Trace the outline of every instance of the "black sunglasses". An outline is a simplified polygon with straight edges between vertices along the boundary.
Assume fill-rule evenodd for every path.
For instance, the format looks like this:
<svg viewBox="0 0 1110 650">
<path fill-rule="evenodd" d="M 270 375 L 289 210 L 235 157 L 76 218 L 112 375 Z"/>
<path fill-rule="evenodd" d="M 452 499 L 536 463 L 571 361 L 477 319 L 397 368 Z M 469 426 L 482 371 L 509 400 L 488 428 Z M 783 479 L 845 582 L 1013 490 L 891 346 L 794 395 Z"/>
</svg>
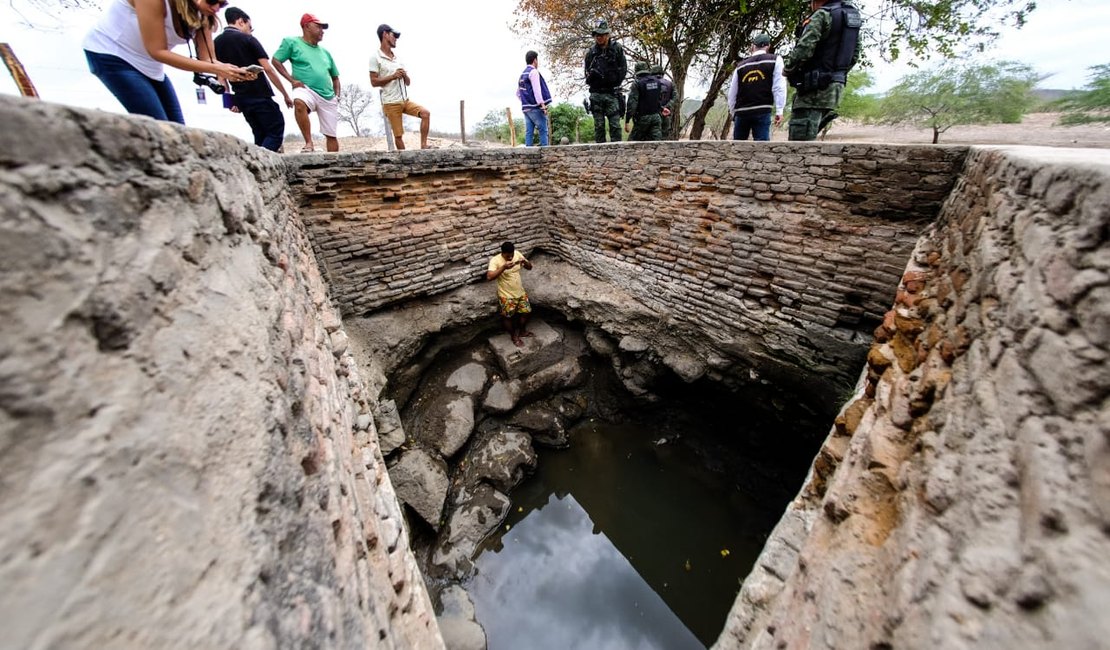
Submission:
<svg viewBox="0 0 1110 650">
<path fill-rule="evenodd" d="M 230 0 L 204 0 L 210 6 L 218 5 L 220 9 L 228 6 Z"/>
</svg>

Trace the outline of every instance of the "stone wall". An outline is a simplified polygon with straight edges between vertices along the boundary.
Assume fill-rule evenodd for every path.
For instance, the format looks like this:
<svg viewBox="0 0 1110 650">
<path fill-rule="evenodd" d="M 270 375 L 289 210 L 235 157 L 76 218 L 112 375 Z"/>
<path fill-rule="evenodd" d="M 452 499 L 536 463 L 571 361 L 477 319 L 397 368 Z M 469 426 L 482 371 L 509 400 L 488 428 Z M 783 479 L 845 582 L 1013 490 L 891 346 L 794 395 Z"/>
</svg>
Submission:
<svg viewBox="0 0 1110 650">
<path fill-rule="evenodd" d="M 226 137 L 154 122 L 4 98 L 0 103 L 0 358 L 0 645 L 7 647 L 405 648 L 442 646 L 377 443 L 372 416 L 382 378 L 355 363 L 333 298 L 351 316 L 469 287 L 503 238 L 552 253 L 644 307 L 635 315 L 684 340 L 694 333 L 727 355 L 790 365 L 804 373 L 852 374 L 851 353 L 873 341 L 859 385 L 742 591 L 718 647 L 1098 647 L 1110 633 L 1103 611 L 1110 600 L 1110 449 L 1106 357 L 1110 349 L 1110 159 L 1084 166 L 1065 152 L 974 149 L 937 223 L 930 224 L 966 153 L 961 149 L 822 144 L 668 143 L 513 151 L 417 152 L 280 158 Z M 583 317 L 614 312 L 595 284 L 561 273 L 572 286 L 536 291 Z M 628 326 L 612 314 L 601 326 L 611 334 Z M 702 345 L 700 363 L 718 364 Z"/>
<path fill-rule="evenodd" d="M 283 159 L 235 139 L 157 122 L 5 98 L 0 105 L 0 332 L 0 585 L 0 646 L 7 648 L 289 648 L 442 647 L 429 600 L 407 542 L 399 508 L 376 443 L 367 394 L 286 185 Z"/>
<path fill-rule="evenodd" d="M 807 483 L 778 526 L 736 602 L 717 648 L 971 648 L 1103 647 L 1110 633 L 1110 571 L 1104 559 L 1110 554 L 1110 318 L 1110 153 L 1011 149 L 976 149 L 938 221 L 917 245 L 891 311 L 876 332 L 857 398 L 848 403 L 814 465 Z"/>
</svg>

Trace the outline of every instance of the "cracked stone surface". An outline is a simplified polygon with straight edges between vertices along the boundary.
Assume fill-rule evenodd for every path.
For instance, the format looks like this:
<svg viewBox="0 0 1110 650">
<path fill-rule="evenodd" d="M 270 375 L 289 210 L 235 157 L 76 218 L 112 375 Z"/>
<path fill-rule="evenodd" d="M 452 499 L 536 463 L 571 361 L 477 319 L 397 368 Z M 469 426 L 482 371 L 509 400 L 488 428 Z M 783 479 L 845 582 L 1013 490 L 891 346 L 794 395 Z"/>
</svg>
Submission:
<svg viewBox="0 0 1110 650">
<path fill-rule="evenodd" d="M 409 505 L 426 522 L 438 531 L 449 487 L 449 482 L 444 461 L 420 449 L 411 449 L 402 453 L 396 463 L 389 467 L 389 475 L 399 499 Z"/>
</svg>

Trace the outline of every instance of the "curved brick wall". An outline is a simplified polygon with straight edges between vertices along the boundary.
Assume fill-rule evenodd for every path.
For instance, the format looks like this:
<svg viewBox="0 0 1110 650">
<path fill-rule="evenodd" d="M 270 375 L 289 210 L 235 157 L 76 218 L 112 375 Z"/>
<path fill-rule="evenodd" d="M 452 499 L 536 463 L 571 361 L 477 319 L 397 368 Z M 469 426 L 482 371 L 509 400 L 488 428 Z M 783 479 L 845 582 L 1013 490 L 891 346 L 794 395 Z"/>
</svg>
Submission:
<svg viewBox="0 0 1110 650">
<path fill-rule="evenodd" d="M 480 279 L 500 240 L 512 239 L 525 251 L 543 248 L 637 298 L 663 321 L 675 321 L 701 333 L 688 353 L 704 357 L 708 348 L 725 357 L 733 376 L 747 376 L 751 369 L 826 403 L 822 411 L 832 410 L 850 389 L 871 331 L 887 309 L 913 243 L 938 210 L 967 154 L 964 148 L 813 144 L 768 146 L 754 143 L 665 143 L 607 146 L 582 146 L 532 150 L 408 152 L 399 155 L 347 154 L 329 158 L 295 157 L 288 176 L 334 294 L 346 316 L 353 316 L 415 298 L 437 294 Z M 830 384 L 843 386 L 843 395 L 826 389 Z"/>
</svg>

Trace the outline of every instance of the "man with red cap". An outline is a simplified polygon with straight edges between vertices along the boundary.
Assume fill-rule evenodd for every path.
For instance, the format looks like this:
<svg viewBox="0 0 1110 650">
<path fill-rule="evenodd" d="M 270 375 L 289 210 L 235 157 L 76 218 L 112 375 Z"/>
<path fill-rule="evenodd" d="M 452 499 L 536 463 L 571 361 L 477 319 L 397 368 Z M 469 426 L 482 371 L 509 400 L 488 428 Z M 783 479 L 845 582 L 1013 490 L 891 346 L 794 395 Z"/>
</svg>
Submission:
<svg viewBox="0 0 1110 650">
<path fill-rule="evenodd" d="M 329 52 L 319 45 L 329 24 L 306 12 L 301 18 L 302 37 L 285 37 L 274 54 L 272 60 L 274 67 L 293 87 L 294 115 L 305 142 L 302 152 L 314 152 L 309 113 L 317 112 L 320 131 L 326 138 L 326 151 L 337 152 L 339 147 L 336 131 L 338 120 L 338 101 L 341 89 L 338 69 Z M 292 75 L 284 66 L 285 61 L 291 61 Z"/>
</svg>

